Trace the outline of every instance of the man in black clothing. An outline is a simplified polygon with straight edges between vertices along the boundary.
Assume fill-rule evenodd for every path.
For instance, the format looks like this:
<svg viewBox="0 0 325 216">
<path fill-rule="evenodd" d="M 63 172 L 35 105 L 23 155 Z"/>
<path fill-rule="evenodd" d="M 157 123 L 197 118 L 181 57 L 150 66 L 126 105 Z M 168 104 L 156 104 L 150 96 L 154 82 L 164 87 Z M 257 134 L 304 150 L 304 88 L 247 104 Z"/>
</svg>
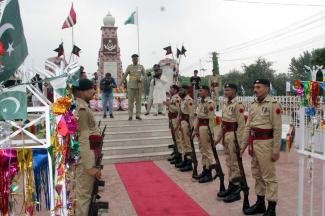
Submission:
<svg viewBox="0 0 325 216">
<path fill-rule="evenodd" d="M 190 79 L 191 85 L 193 89 L 193 95 L 194 103 L 197 104 L 197 99 L 200 87 L 201 79 L 198 75 L 198 70 L 194 70 L 194 77 L 193 75 Z"/>
</svg>

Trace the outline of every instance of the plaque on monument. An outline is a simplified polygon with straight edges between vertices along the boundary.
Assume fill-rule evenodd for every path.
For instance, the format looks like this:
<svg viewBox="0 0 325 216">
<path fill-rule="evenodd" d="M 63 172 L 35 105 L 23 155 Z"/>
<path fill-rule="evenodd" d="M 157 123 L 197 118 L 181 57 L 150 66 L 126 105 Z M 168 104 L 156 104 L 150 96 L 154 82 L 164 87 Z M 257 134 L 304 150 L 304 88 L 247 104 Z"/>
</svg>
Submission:
<svg viewBox="0 0 325 216">
<path fill-rule="evenodd" d="M 111 73 L 112 77 L 116 80 L 117 80 L 117 62 L 109 61 L 105 62 L 104 63 L 104 74 L 109 73 Z"/>
<path fill-rule="evenodd" d="M 117 50 L 117 39 L 115 38 L 103 38 L 103 52 L 108 54 L 116 54 Z"/>
</svg>

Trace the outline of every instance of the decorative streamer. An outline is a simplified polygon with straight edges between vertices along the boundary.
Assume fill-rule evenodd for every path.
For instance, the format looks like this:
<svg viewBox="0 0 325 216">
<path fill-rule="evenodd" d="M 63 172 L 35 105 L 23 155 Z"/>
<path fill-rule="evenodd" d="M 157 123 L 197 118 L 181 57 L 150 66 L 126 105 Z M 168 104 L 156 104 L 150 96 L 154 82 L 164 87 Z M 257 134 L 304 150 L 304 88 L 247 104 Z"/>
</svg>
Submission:
<svg viewBox="0 0 325 216">
<path fill-rule="evenodd" d="M 46 209 L 50 211 L 50 191 L 49 184 L 50 184 L 48 176 L 49 169 L 48 164 L 48 154 L 47 149 L 33 149 L 33 165 L 35 182 L 36 194 L 36 201 L 37 203 L 36 208 L 39 212 L 41 209 L 41 196 L 42 188 L 44 192 Z"/>
<path fill-rule="evenodd" d="M 18 172 L 17 151 L 15 150 L 8 149 L 6 150 L 0 150 L 0 203 L 0 212 L 4 215 L 8 215 L 9 211 L 9 202 L 11 190 L 10 186 L 13 179 Z M 13 188 L 13 192 L 17 192 L 15 188 Z"/>
<path fill-rule="evenodd" d="M 34 213 L 34 205 L 35 199 L 34 201 L 35 186 L 33 176 L 33 153 L 32 149 L 19 149 L 18 152 L 18 162 L 19 168 L 24 175 L 25 177 L 25 195 L 24 200 L 25 210 L 29 215 L 33 215 Z"/>
</svg>

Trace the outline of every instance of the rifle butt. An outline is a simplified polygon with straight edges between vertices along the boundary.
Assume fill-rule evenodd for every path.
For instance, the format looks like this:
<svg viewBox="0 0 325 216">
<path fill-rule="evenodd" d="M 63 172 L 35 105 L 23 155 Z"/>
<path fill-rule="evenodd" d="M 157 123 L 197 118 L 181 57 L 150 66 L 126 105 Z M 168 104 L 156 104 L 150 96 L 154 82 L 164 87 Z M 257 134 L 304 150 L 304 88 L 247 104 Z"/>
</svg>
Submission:
<svg viewBox="0 0 325 216">
<path fill-rule="evenodd" d="M 220 181 L 220 185 L 219 190 L 220 192 L 224 192 L 225 190 L 224 177 L 223 176 L 221 177 L 219 176 Z"/>
<path fill-rule="evenodd" d="M 243 207 L 242 208 L 242 209 L 244 213 L 246 209 L 250 208 L 249 199 L 249 194 L 248 193 L 244 193 Z"/>
</svg>

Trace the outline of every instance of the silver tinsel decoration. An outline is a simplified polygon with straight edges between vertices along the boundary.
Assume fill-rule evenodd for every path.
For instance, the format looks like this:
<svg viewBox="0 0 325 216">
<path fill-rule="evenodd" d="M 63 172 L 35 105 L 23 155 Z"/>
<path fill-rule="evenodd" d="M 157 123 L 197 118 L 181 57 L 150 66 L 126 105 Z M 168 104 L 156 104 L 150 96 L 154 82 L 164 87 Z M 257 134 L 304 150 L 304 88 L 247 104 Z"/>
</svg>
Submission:
<svg viewBox="0 0 325 216">
<path fill-rule="evenodd" d="M 1 121 L 0 122 L 0 149 L 5 149 L 10 147 L 10 139 L 6 141 L 3 141 L 8 138 L 12 132 L 11 128 L 11 124 L 7 122 Z"/>
</svg>

